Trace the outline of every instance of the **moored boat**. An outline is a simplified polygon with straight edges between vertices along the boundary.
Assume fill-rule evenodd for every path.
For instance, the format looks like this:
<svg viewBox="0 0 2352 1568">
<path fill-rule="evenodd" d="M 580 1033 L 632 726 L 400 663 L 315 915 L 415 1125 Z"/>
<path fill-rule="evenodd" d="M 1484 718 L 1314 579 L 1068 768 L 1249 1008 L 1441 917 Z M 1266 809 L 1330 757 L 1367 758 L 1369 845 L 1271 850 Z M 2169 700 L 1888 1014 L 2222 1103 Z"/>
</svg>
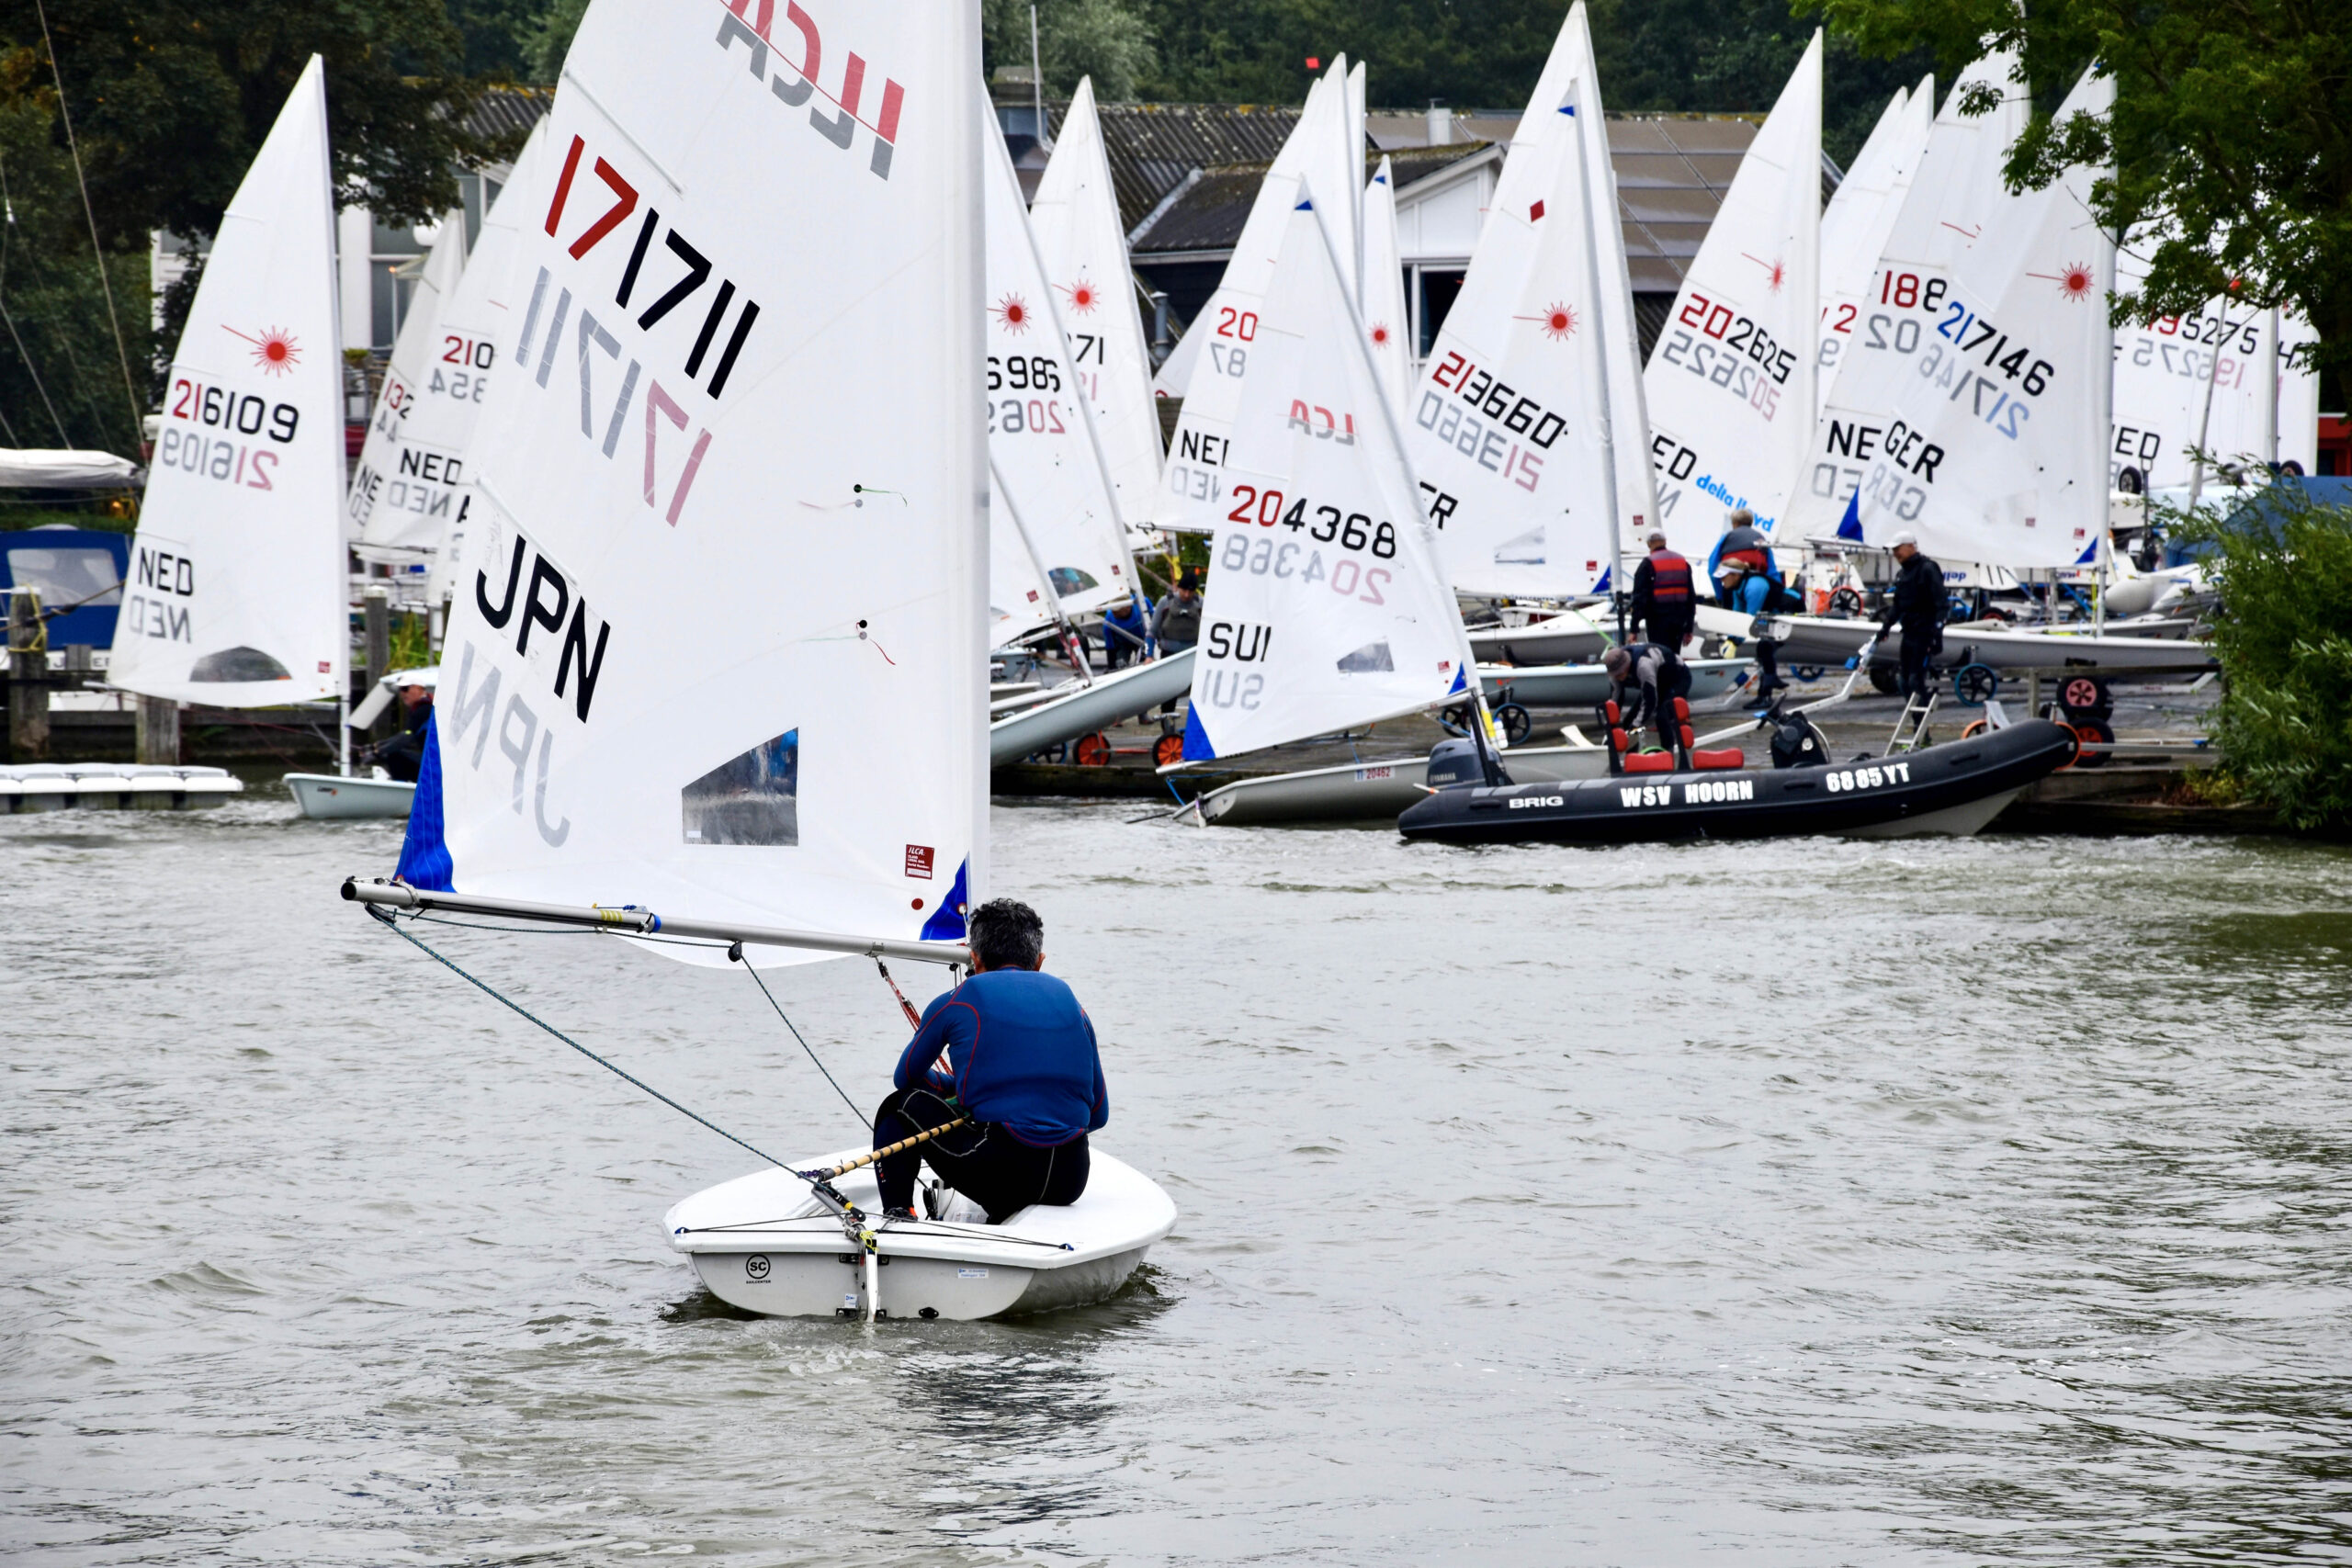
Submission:
<svg viewBox="0 0 2352 1568">
<path fill-rule="evenodd" d="M 1397 826 L 1406 838 L 1453 843 L 1549 842 L 1591 844 L 1826 834 L 1875 837 L 1964 836 L 1981 829 L 2025 786 L 2075 758 L 2078 739 L 2064 726 L 2032 718 L 1956 740 L 1868 761 L 1782 768 L 1687 766 L 1656 773 L 1629 772 L 1568 784 L 1464 784 L 1439 791 L 1404 812 Z M 1703 764 L 1717 754 L 1688 751 Z"/>
</svg>

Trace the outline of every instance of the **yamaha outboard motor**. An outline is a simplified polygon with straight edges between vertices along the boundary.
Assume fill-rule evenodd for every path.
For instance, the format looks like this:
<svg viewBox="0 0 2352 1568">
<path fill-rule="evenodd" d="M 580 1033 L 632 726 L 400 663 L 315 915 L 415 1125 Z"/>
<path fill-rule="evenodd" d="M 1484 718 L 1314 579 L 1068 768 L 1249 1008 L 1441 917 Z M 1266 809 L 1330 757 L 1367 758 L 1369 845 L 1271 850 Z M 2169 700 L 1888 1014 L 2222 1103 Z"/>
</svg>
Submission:
<svg viewBox="0 0 2352 1568">
<path fill-rule="evenodd" d="M 1826 736 L 1803 714 L 1778 715 L 1769 749 L 1774 767 L 1780 769 L 1826 764 L 1830 761 Z"/>
<path fill-rule="evenodd" d="M 1465 737 L 1442 740 L 1432 749 L 1427 767 L 1426 782 L 1432 789 L 1461 784 L 1484 785 L 1487 782 L 1476 741 Z"/>
</svg>

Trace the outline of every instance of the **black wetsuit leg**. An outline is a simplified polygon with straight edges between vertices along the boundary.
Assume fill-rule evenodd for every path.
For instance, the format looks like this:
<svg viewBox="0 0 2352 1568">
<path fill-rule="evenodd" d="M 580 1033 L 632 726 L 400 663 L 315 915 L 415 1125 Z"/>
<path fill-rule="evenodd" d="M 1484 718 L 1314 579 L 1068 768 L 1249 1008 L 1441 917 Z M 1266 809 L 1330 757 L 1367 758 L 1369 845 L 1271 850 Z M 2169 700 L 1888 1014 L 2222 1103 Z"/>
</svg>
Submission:
<svg viewBox="0 0 2352 1568">
<path fill-rule="evenodd" d="M 1023 1143 L 999 1123 L 979 1123 L 958 1129 L 878 1162 L 877 1175 L 884 1208 L 910 1207 L 920 1164 L 927 1162 L 947 1185 L 982 1206 L 991 1224 L 1000 1224 L 1023 1208 L 1038 1203 L 1066 1205 L 1076 1201 L 1086 1188 L 1091 1162 L 1087 1138 L 1082 1134 L 1062 1145 L 1042 1148 Z M 921 1089 L 895 1092 L 883 1101 L 875 1120 L 874 1145 L 879 1147 L 954 1119 L 959 1112 L 933 1091 Z"/>
</svg>

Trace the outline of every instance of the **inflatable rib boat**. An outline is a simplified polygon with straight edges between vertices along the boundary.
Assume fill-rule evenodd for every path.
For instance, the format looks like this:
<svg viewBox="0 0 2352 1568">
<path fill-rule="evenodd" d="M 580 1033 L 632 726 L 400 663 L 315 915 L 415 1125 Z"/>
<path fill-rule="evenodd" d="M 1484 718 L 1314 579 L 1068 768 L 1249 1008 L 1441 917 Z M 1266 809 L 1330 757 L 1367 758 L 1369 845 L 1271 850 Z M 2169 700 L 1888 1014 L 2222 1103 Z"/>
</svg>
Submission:
<svg viewBox="0 0 2352 1568">
<path fill-rule="evenodd" d="M 2025 786 L 2072 760 L 2078 743 L 2072 730 L 2035 718 L 1950 742 L 1851 763 L 1756 768 L 1731 761 L 1738 752 L 1683 752 L 1700 764 L 1664 771 L 1628 770 L 1581 782 L 1453 786 L 1438 791 L 1403 812 L 1398 829 L 1408 839 L 1460 843 L 1521 842 L 1607 843 L 1820 834 L 1881 837 L 1973 834 L 1985 825 Z M 1628 765 L 1677 756 L 1660 752 L 1623 758 Z"/>
</svg>

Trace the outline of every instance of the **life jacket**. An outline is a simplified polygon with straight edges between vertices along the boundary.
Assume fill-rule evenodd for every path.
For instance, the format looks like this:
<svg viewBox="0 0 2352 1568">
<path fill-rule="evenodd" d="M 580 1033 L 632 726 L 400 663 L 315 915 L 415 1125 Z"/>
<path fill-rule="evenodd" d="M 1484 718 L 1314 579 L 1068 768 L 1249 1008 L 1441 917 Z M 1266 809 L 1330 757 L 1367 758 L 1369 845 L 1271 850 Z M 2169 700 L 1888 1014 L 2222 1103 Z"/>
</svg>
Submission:
<svg viewBox="0 0 2352 1568">
<path fill-rule="evenodd" d="M 1688 607 L 1693 604 L 1692 571 L 1688 559 L 1668 549 L 1661 548 L 1651 553 L 1647 558 L 1652 570 L 1651 595 L 1653 603 L 1661 607 Z"/>
</svg>

